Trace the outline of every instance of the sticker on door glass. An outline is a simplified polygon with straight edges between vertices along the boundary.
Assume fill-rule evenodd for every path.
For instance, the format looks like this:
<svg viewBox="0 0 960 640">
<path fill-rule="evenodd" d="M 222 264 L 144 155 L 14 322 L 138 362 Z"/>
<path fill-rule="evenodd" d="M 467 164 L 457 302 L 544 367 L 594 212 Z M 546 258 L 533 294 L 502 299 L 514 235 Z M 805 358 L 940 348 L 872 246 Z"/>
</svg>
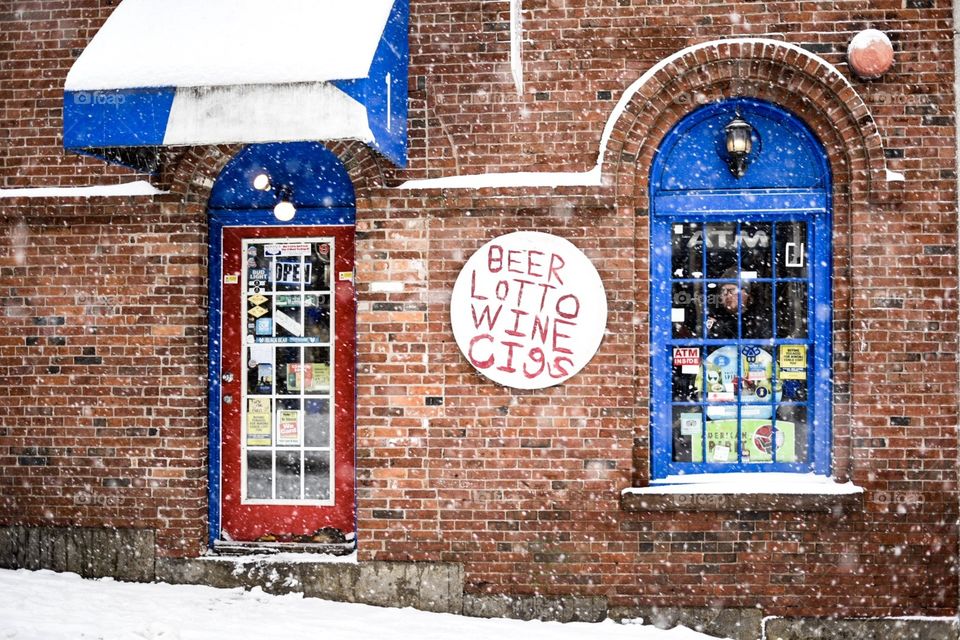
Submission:
<svg viewBox="0 0 960 640">
<path fill-rule="evenodd" d="M 274 281 L 279 284 L 296 285 L 300 285 L 311 280 L 311 265 L 308 263 L 305 264 L 299 261 L 276 260 L 274 268 Z"/>
<path fill-rule="evenodd" d="M 277 436 L 276 440 L 278 446 L 299 446 L 301 437 L 301 411 L 297 410 L 282 410 L 277 412 Z"/>
<path fill-rule="evenodd" d="M 272 244 L 264 246 L 264 255 L 270 257 L 306 256 L 310 255 L 310 243 L 282 243 L 280 244 Z"/>
<path fill-rule="evenodd" d="M 327 391 L 330 384 L 330 368 L 328 364 L 322 363 L 311 363 L 307 364 L 287 364 L 287 386 L 289 390 L 296 391 L 300 391 L 302 386 L 305 392 Z"/>
<path fill-rule="evenodd" d="M 270 446 L 272 442 L 270 398 L 248 398 L 246 442 L 247 446 Z"/>
</svg>

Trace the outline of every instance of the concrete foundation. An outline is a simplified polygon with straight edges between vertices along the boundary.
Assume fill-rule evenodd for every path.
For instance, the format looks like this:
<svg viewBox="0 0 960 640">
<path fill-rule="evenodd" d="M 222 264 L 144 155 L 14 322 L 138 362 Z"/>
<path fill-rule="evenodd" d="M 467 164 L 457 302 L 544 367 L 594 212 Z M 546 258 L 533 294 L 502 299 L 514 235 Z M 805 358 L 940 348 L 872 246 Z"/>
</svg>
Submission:
<svg viewBox="0 0 960 640">
<path fill-rule="evenodd" d="M 759 609 L 738 609 L 638 607 L 609 607 L 606 598 L 578 596 L 553 597 L 464 594 L 464 566 L 453 563 L 377 562 L 356 563 L 331 561 L 327 557 L 313 561 L 274 555 L 246 556 L 211 556 L 200 558 L 164 558 L 155 556 L 155 534 L 151 530 L 0 526 L 0 568 L 65 571 L 91 578 L 108 577 L 129 581 L 208 585 L 223 588 L 259 588 L 274 594 L 299 592 L 308 597 L 381 606 L 410 607 L 426 611 L 453 613 L 476 617 L 499 617 L 530 620 L 598 622 L 608 617 L 617 620 L 642 618 L 644 622 L 662 628 L 684 625 L 710 635 L 737 640 L 894 640 L 959 640 L 957 620 L 948 618 L 858 619 L 765 618 Z"/>
</svg>

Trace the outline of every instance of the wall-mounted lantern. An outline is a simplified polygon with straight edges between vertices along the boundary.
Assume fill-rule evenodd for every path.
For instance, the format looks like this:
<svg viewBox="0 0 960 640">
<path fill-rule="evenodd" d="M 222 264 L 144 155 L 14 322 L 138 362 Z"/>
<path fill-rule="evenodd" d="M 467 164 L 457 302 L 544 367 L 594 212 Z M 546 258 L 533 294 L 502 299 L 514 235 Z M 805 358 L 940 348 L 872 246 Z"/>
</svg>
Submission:
<svg viewBox="0 0 960 640">
<path fill-rule="evenodd" d="M 252 185 L 256 190 L 263 191 L 274 191 L 277 195 L 278 201 L 273 210 L 276 219 L 282 222 L 286 222 L 292 220 L 296 213 L 296 208 L 291 201 L 292 195 L 290 187 L 285 185 L 278 187 L 272 184 L 269 176 L 263 172 L 254 177 Z"/>
<path fill-rule="evenodd" d="M 753 147 L 753 127 L 738 114 L 724 127 L 725 136 L 725 143 L 727 154 L 727 162 L 730 170 L 734 177 L 738 179 L 744 175 L 748 164 L 749 156 Z"/>
</svg>

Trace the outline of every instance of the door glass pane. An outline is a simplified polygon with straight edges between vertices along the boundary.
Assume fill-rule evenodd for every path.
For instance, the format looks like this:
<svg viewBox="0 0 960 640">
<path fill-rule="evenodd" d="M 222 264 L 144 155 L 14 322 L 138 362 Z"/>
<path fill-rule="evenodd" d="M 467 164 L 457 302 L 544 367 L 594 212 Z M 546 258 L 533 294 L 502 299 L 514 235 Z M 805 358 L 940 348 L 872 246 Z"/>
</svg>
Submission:
<svg viewBox="0 0 960 640">
<path fill-rule="evenodd" d="M 807 338 L 807 284 L 803 282 L 779 282 L 777 288 L 777 337 L 782 338 Z"/>
<path fill-rule="evenodd" d="M 277 457 L 277 498 L 282 499 L 292 499 L 296 500 L 301 498 L 300 475 L 301 477 L 301 455 L 300 451 L 290 451 L 286 452 L 278 452 Z"/>
<path fill-rule="evenodd" d="M 327 399 L 308 399 L 304 401 L 306 408 L 304 422 L 304 446 L 309 447 L 330 447 L 330 405 Z"/>
<path fill-rule="evenodd" d="M 270 499 L 272 490 L 272 451 L 247 451 L 247 481 L 246 494 L 249 499 Z"/>
<path fill-rule="evenodd" d="M 247 393 L 252 394 L 272 394 L 275 371 L 273 347 L 259 345 L 254 345 L 247 349 Z"/>
<path fill-rule="evenodd" d="M 301 338 L 304 334 L 302 315 L 302 296 L 298 294 L 279 295 L 275 296 L 276 306 L 274 316 L 275 332 L 277 337 L 292 338 Z"/>
<path fill-rule="evenodd" d="M 311 253 L 308 259 L 310 270 L 310 277 L 307 282 L 306 290 L 319 291 L 330 290 L 331 272 L 332 273 L 330 260 L 331 254 L 331 244 L 328 242 L 315 242 L 312 246 Z"/>
<path fill-rule="evenodd" d="M 303 298 L 304 317 L 303 322 L 303 335 L 317 342 L 329 342 L 330 334 L 330 295 L 308 295 Z"/>
<path fill-rule="evenodd" d="M 275 286 L 277 292 L 289 292 L 302 290 L 304 282 L 310 280 L 312 268 L 308 262 L 306 265 L 301 257 L 289 256 L 279 257 L 274 259 L 273 277 Z"/>
<path fill-rule="evenodd" d="M 286 395 L 293 394 L 299 394 L 298 380 L 297 375 L 300 369 L 301 347 L 281 347 L 276 349 L 277 364 L 278 368 L 277 393 Z"/>
<path fill-rule="evenodd" d="M 307 451 L 305 455 L 304 476 L 305 499 L 323 500 L 330 499 L 330 469 L 329 452 Z"/>
</svg>

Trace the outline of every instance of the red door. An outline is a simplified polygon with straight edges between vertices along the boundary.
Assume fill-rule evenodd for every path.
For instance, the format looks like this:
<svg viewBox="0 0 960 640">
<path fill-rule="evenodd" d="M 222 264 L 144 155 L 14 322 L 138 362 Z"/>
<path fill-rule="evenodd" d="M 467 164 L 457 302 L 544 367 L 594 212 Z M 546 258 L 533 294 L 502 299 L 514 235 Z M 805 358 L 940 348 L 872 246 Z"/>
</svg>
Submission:
<svg viewBox="0 0 960 640">
<path fill-rule="evenodd" d="M 223 228 L 221 447 L 221 536 L 224 540 L 326 542 L 337 538 L 330 528 L 347 535 L 354 531 L 355 296 L 352 275 L 354 256 L 354 227 L 268 226 Z"/>
</svg>

